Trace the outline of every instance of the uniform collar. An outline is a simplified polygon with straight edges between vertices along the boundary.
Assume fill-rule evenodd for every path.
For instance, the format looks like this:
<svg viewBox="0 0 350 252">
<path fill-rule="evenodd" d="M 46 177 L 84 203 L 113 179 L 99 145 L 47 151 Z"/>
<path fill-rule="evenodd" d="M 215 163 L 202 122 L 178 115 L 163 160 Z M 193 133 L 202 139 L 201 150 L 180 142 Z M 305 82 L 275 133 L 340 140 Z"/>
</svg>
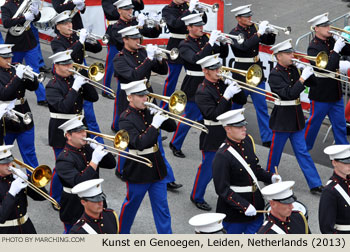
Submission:
<svg viewBox="0 0 350 252">
<path fill-rule="evenodd" d="M 280 70 L 286 71 L 290 71 L 292 68 L 292 66 L 285 67 L 281 65 L 278 63 L 276 67 Z"/>
<path fill-rule="evenodd" d="M 220 80 L 219 80 L 216 82 L 212 82 L 206 79 L 204 79 L 204 83 L 207 84 L 214 85 L 212 86 L 217 86 L 218 85 Z"/>
<path fill-rule="evenodd" d="M 103 221 L 103 219 L 102 212 L 100 215 L 98 219 L 93 218 L 90 216 L 84 211 L 83 218 L 84 220 L 85 218 L 85 221 L 92 223 L 97 223 L 101 221 Z"/>
<path fill-rule="evenodd" d="M 238 143 L 239 142 L 234 141 L 227 137 L 226 140 L 230 145 L 239 147 L 240 146 L 243 144 L 244 144 L 244 140 L 242 140 L 242 141 Z"/>
<path fill-rule="evenodd" d="M 270 213 L 268 217 L 270 221 L 271 219 L 275 224 L 280 223 L 281 225 L 285 225 L 290 223 L 291 221 L 289 216 L 288 218 L 287 216 L 286 221 L 283 221 L 271 214 Z"/>
<path fill-rule="evenodd" d="M 66 149 L 77 152 L 80 152 L 85 150 L 85 147 L 86 145 L 81 148 L 77 148 L 67 143 L 66 142 L 65 149 Z"/>
<path fill-rule="evenodd" d="M 73 75 L 71 75 L 68 77 L 63 77 L 59 75 L 56 73 L 55 74 L 56 78 L 60 79 L 61 80 L 66 82 L 72 79 L 74 79 Z"/>
<path fill-rule="evenodd" d="M 134 108 L 135 107 L 131 107 L 129 104 L 128 108 L 129 110 L 137 114 L 145 114 L 146 109 L 143 110 Z"/>
<path fill-rule="evenodd" d="M 237 28 L 240 30 L 247 31 L 251 29 L 249 28 L 253 27 L 251 26 L 255 24 L 253 24 L 250 26 L 246 27 L 246 28 L 242 26 L 239 24 L 237 24 Z"/>
<path fill-rule="evenodd" d="M 334 172 L 333 171 L 333 176 L 337 181 L 342 183 L 345 184 L 350 185 L 350 178 L 348 174 L 347 179 L 345 179 L 341 177 Z"/>
<path fill-rule="evenodd" d="M 125 48 L 122 49 L 126 52 L 124 53 L 127 53 L 133 55 L 134 55 L 138 54 L 140 50 L 138 48 L 135 52 L 131 51 L 130 51 Z"/>
<path fill-rule="evenodd" d="M 14 180 L 13 176 L 11 173 L 10 175 L 4 176 L 5 177 L 0 176 L 0 180 L 3 181 L 10 181 Z"/>
</svg>

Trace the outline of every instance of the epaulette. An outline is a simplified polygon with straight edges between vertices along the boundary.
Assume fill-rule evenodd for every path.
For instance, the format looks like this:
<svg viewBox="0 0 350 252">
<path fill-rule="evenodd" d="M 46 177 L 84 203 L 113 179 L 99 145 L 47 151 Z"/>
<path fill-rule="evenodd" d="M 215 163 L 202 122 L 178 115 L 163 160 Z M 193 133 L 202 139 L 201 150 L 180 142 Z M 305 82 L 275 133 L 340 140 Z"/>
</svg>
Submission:
<svg viewBox="0 0 350 252">
<path fill-rule="evenodd" d="M 102 210 L 105 212 L 113 212 L 114 210 L 113 209 L 105 208 Z"/>
<path fill-rule="evenodd" d="M 126 109 L 126 110 L 122 112 L 121 117 L 125 118 L 130 114 L 131 114 L 132 111 L 130 109 Z"/>
</svg>

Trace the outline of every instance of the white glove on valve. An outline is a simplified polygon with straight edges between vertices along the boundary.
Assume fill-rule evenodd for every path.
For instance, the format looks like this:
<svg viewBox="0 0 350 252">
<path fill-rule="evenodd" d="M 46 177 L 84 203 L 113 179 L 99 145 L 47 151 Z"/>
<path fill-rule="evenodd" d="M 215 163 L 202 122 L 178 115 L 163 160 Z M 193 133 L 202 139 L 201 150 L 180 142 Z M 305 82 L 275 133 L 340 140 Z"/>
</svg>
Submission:
<svg viewBox="0 0 350 252">
<path fill-rule="evenodd" d="M 148 18 L 142 13 L 141 13 L 137 16 L 138 22 L 138 26 L 142 26 L 140 27 L 144 26 L 145 20 Z"/>
<path fill-rule="evenodd" d="M 87 30 L 84 28 L 80 30 L 79 33 L 79 42 L 84 45 L 86 39 L 88 34 Z"/>
<path fill-rule="evenodd" d="M 17 67 L 16 65 L 16 74 L 18 77 L 18 78 L 22 79 L 25 71 L 26 70 L 26 66 L 21 64 L 20 63 Z"/>
<path fill-rule="evenodd" d="M 157 129 L 161 126 L 164 121 L 168 119 L 168 117 L 164 116 L 161 111 L 158 111 L 153 118 L 153 120 L 151 124 L 151 125 Z"/>
<path fill-rule="evenodd" d="M 27 22 L 28 21 L 33 21 L 34 19 L 35 18 L 33 13 L 31 12 L 26 12 L 24 15 L 24 16 Z"/>
<path fill-rule="evenodd" d="M 191 12 L 193 12 L 193 11 L 198 4 L 199 0 L 190 0 L 189 6 L 188 10 Z"/>
<path fill-rule="evenodd" d="M 245 214 L 247 216 L 255 216 L 257 213 L 255 207 L 253 205 L 249 204 L 248 208 L 246 209 Z"/>
<path fill-rule="evenodd" d="M 30 10 L 34 15 L 38 15 L 39 13 L 39 9 L 37 4 L 32 4 L 29 9 L 30 9 Z"/>
<path fill-rule="evenodd" d="M 213 30 L 210 35 L 209 42 L 208 42 L 213 48 L 214 44 L 218 38 L 220 34 L 220 31 L 218 30 Z"/>
<path fill-rule="evenodd" d="M 104 156 L 108 154 L 109 153 L 105 151 L 103 146 L 99 145 L 101 146 L 95 147 L 97 148 L 93 151 L 92 156 L 91 162 L 96 163 L 94 164 L 98 165 L 100 161 L 101 161 Z"/>
<path fill-rule="evenodd" d="M 302 72 L 301 77 L 302 78 L 305 80 L 307 80 L 314 72 L 312 67 L 310 66 L 306 66 Z"/>
<path fill-rule="evenodd" d="M 241 91 L 241 88 L 238 86 L 236 82 L 229 80 L 232 82 L 229 85 L 226 89 L 223 95 L 223 97 L 227 100 L 231 99 L 233 96 Z"/>
<path fill-rule="evenodd" d="M 336 44 L 335 42 L 333 50 L 337 53 L 339 54 L 339 53 L 343 48 L 345 46 L 345 42 L 343 38 L 339 38 L 336 40 Z"/>
<path fill-rule="evenodd" d="M 83 85 L 86 83 L 86 79 L 81 76 L 77 75 L 76 77 L 75 75 L 75 78 L 72 88 L 73 89 L 78 92 L 78 91 L 81 87 Z"/>
<path fill-rule="evenodd" d="M 157 47 L 156 47 L 151 44 L 147 44 L 146 48 L 147 56 L 150 60 L 153 60 L 155 53 L 157 49 Z"/>
<path fill-rule="evenodd" d="M 278 175 L 274 174 L 271 178 L 271 182 L 274 183 L 282 182 L 282 179 L 280 175 Z"/>
<path fill-rule="evenodd" d="M 266 30 L 268 27 L 269 22 L 267 21 L 262 21 L 259 25 L 258 33 L 261 35 L 263 35 L 266 31 Z"/>
</svg>

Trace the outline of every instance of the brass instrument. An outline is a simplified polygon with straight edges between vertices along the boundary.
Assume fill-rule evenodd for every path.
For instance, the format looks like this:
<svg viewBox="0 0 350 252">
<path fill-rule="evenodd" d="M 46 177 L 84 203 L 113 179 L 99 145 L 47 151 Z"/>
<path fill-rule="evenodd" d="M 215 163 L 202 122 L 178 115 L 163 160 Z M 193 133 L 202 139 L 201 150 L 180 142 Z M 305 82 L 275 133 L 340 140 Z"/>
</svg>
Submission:
<svg viewBox="0 0 350 252">
<path fill-rule="evenodd" d="M 14 36 L 20 36 L 25 31 L 30 29 L 30 25 L 31 21 L 26 20 L 23 25 L 18 25 L 20 24 L 11 27 L 10 29 L 9 27 L 9 33 Z M 28 12 L 30 12 L 30 7 L 33 1 L 34 0 L 24 0 L 17 10 L 12 19 L 15 19 L 23 15 Z"/>
<path fill-rule="evenodd" d="M 174 48 L 169 51 L 170 50 L 163 49 L 159 47 L 156 45 L 154 46 L 157 46 L 157 50 L 159 50 L 163 53 L 169 54 L 169 55 L 172 60 L 176 60 L 178 58 L 179 54 L 179 52 L 177 48 Z M 145 45 L 138 44 L 139 47 L 147 48 L 146 47 Z"/>
<path fill-rule="evenodd" d="M 220 31 L 220 35 L 217 40 L 217 41 L 224 44 L 233 44 L 233 43 L 232 39 L 236 40 L 238 44 L 242 44 L 244 41 L 244 36 L 243 34 L 233 35 L 221 32 Z M 207 30 L 203 30 L 204 33 L 210 34 L 212 31 Z"/>
<path fill-rule="evenodd" d="M 275 34 L 278 34 L 278 30 L 282 31 L 286 35 L 290 35 L 291 31 L 291 27 L 289 26 L 285 27 L 281 27 L 279 26 L 273 25 L 269 23 L 267 26 L 267 28 Z M 259 22 L 253 22 L 252 20 L 252 23 L 259 25 L 261 23 Z"/>
<path fill-rule="evenodd" d="M 87 39 L 93 40 L 97 41 L 95 40 L 100 40 L 103 42 L 101 43 L 107 44 L 109 42 L 109 38 L 110 39 L 108 34 L 106 34 L 102 36 L 89 32 L 87 34 Z M 69 30 L 74 32 L 79 36 L 80 34 L 80 30 L 69 29 Z"/>
<path fill-rule="evenodd" d="M 161 100 L 162 101 L 168 103 L 169 111 L 172 113 L 177 114 L 181 114 L 184 112 L 186 105 L 187 101 L 187 97 L 185 93 L 184 92 L 180 90 L 176 90 L 170 97 L 160 95 L 153 93 L 146 94 L 150 97 Z"/>
<path fill-rule="evenodd" d="M 344 29 L 339 28 L 334 26 L 330 26 L 330 28 L 339 32 L 342 32 L 350 35 L 350 31 L 348 31 Z"/>
<path fill-rule="evenodd" d="M 263 71 L 259 65 L 255 64 L 253 64 L 247 69 L 249 70 L 243 70 L 232 68 L 231 68 L 224 66 L 221 67 L 221 71 L 226 71 L 232 72 L 245 76 L 246 82 L 248 85 L 255 86 L 255 87 L 259 85 L 263 76 Z"/>
<path fill-rule="evenodd" d="M 72 9 L 71 13 L 69 17 L 72 18 L 79 12 L 78 8 L 75 6 L 73 10 Z M 74 2 L 71 0 L 66 0 L 62 3 L 65 4 L 67 4 L 69 2 Z"/>
<path fill-rule="evenodd" d="M 350 42 L 347 40 L 350 38 L 348 38 L 340 33 L 341 32 L 329 31 L 330 34 L 343 38 L 345 43 L 350 44 Z"/>
<path fill-rule="evenodd" d="M 162 112 L 164 114 L 169 118 L 179 122 L 195 128 L 196 129 L 200 130 L 207 134 L 209 132 L 206 126 L 197 122 L 181 116 L 170 112 L 160 108 L 160 107 L 152 103 L 148 102 L 144 102 L 144 105 L 150 108 L 152 108 Z"/>
<path fill-rule="evenodd" d="M 218 12 L 219 6 L 219 5 L 220 4 L 216 3 L 212 5 L 206 3 L 200 2 L 198 2 L 198 3 L 195 8 L 196 10 L 204 12 L 209 12 L 209 9 L 211 9 L 213 13 L 214 13 Z"/>
<path fill-rule="evenodd" d="M 10 110 L 13 114 L 6 113 L 5 116 L 6 117 L 18 123 L 20 123 L 18 116 L 22 118 L 23 119 L 23 123 L 27 125 L 31 123 L 32 121 L 32 116 L 31 112 L 28 112 L 24 114 L 17 111 L 13 109 Z"/>
<path fill-rule="evenodd" d="M 82 77 L 87 80 L 87 83 L 93 86 L 110 94 L 115 98 L 116 94 L 112 88 L 106 87 L 98 82 L 99 81 L 103 78 L 105 72 L 104 67 L 102 63 L 95 63 L 90 66 L 90 67 L 75 63 L 73 63 L 73 65 L 74 69 L 69 69 L 69 71 L 73 73 Z M 83 75 L 78 72 L 80 69 L 84 69 L 88 71 L 88 76 L 90 77 L 87 77 Z"/>
<path fill-rule="evenodd" d="M 166 21 L 162 18 L 159 20 L 157 20 L 153 18 L 148 16 L 148 15 L 141 13 L 142 14 L 145 16 L 146 16 L 145 23 L 146 24 L 148 28 L 153 28 L 158 25 L 162 28 L 165 27 L 166 23 Z M 131 14 L 128 15 L 132 18 L 135 17 Z M 139 21 L 138 17 L 136 17 L 136 20 Z M 142 28 L 141 26 L 140 30 Z"/>
<path fill-rule="evenodd" d="M 94 135 L 108 140 L 113 141 L 113 143 L 114 147 L 104 144 L 100 143 L 93 139 L 88 138 L 84 138 L 85 141 L 94 143 L 105 147 L 108 148 L 106 151 L 120 156 L 126 158 L 130 159 L 136 162 L 138 162 L 144 164 L 149 167 L 152 168 L 153 166 L 152 161 L 147 158 L 138 155 L 132 154 L 124 150 L 128 147 L 129 141 L 129 136 L 126 130 L 119 130 L 116 134 L 115 136 L 99 133 L 88 130 L 86 130 L 86 133 Z"/>
<path fill-rule="evenodd" d="M 241 81 L 235 79 L 228 75 L 224 73 L 219 73 L 218 76 L 224 79 L 228 79 L 237 82 L 239 87 L 248 91 L 250 91 L 267 97 L 273 100 L 280 100 L 280 97 L 275 93 L 253 86 Z M 258 91 L 259 90 L 261 91 Z"/>
<path fill-rule="evenodd" d="M 27 66 L 25 69 L 24 75 L 22 76 L 26 79 L 30 79 L 28 80 L 34 81 L 34 78 L 31 76 L 34 75 L 38 80 L 38 82 L 43 82 L 45 79 L 45 74 L 43 72 L 37 73 L 32 70 L 31 67 Z M 13 64 L 7 63 L 10 66 L 15 68 L 16 69 L 18 65 L 22 65 L 21 64 L 11 65 Z"/>
</svg>

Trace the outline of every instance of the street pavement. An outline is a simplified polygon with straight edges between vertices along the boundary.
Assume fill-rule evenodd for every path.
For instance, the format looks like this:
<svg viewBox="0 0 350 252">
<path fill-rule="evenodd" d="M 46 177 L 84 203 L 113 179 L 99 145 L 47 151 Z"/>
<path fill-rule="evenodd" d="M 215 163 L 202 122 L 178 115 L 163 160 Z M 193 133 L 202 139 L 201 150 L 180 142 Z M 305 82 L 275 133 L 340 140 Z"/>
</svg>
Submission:
<svg viewBox="0 0 350 252">
<path fill-rule="evenodd" d="M 263 1 L 253 0 L 248 2 L 244 0 L 234 0 L 232 6 L 226 6 L 224 25 L 224 31 L 229 32 L 236 23 L 230 10 L 237 6 L 252 3 L 254 15 L 253 21 L 268 20 L 273 24 L 281 26 L 292 26 L 292 33 L 293 43 L 300 36 L 310 31 L 306 21 L 314 16 L 330 11 L 330 20 L 349 11 L 345 3 L 339 0 L 335 1 L 315 0 L 301 0 L 289 1 L 267 0 Z M 191 128 L 185 141 L 182 149 L 186 156 L 185 159 L 174 157 L 168 145 L 173 134 L 164 132 L 163 135 L 168 137 L 163 143 L 167 159 L 173 168 L 177 183 L 185 185 L 175 192 L 168 192 L 168 199 L 172 220 L 173 233 L 194 233 L 193 229 L 187 222 L 192 216 L 205 212 L 196 208 L 189 199 L 197 169 L 201 161 L 201 154 L 199 150 L 199 131 Z M 310 229 L 314 233 L 319 233 L 318 218 L 318 207 L 319 197 L 310 193 L 304 177 L 292 151 L 289 142 L 280 161 L 279 172 L 283 179 L 296 181 L 294 191 L 299 201 L 307 205 Z M 54 156 L 52 148 L 48 144 L 48 133 L 49 109 L 36 105 L 36 98 L 34 92 L 26 93 L 34 117 L 36 138 L 35 139 L 37 156 L 40 164 L 45 164 L 54 167 Z M 48 233 L 59 234 L 63 232 L 63 225 L 60 221 L 58 212 L 54 211 L 49 201 L 35 202 L 29 199 L 29 215 L 39 233 Z M 103 189 L 107 196 L 108 206 L 113 209 L 119 214 L 121 206 L 126 194 L 126 185 L 114 175 L 114 170 L 100 169 L 100 176 L 105 179 Z M 323 149 L 332 143 L 333 137 L 331 133 L 328 137 L 326 143 L 321 143 L 329 126 L 327 121 L 321 128 L 315 147 L 310 153 L 315 163 L 324 185 L 332 173 L 328 157 L 323 153 Z M 132 233 L 156 233 L 149 199 L 146 195 L 138 212 L 131 230 Z M 248 132 L 255 138 L 257 155 L 263 168 L 265 168 L 269 149 L 261 146 L 254 107 L 251 102 L 245 105 L 246 110 L 245 115 L 248 121 Z M 112 119 L 114 102 L 101 96 L 94 106 L 97 120 L 102 132 L 106 134 L 114 135 L 110 128 Z M 213 208 L 214 213 L 217 197 L 212 181 L 207 188 L 205 199 Z M 156 93 L 160 93 L 166 76 L 154 76 L 150 79 Z M 41 45 L 46 65 L 52 64 L 48 58 L 52 53 L 49 45 L 43 41 Z M 99 55 L 91 55 L 87 59 L 89 64 L 96 61 L 93 57 L 103 61 L 106 53 L 106 47 Z M 15 157 L 21 159 L 16 145 L 13 152 Z M 288 38 L 284 35 L 278 36 L 277 43 Z M 178 89 L 181 85 L 184 75 L 183 71 L 179 79 Z M 44 84 L 46 84 L 51 76 L 49 75 Z M 112 86 L 115 90 L 115 79 Z"/>
</svg>

